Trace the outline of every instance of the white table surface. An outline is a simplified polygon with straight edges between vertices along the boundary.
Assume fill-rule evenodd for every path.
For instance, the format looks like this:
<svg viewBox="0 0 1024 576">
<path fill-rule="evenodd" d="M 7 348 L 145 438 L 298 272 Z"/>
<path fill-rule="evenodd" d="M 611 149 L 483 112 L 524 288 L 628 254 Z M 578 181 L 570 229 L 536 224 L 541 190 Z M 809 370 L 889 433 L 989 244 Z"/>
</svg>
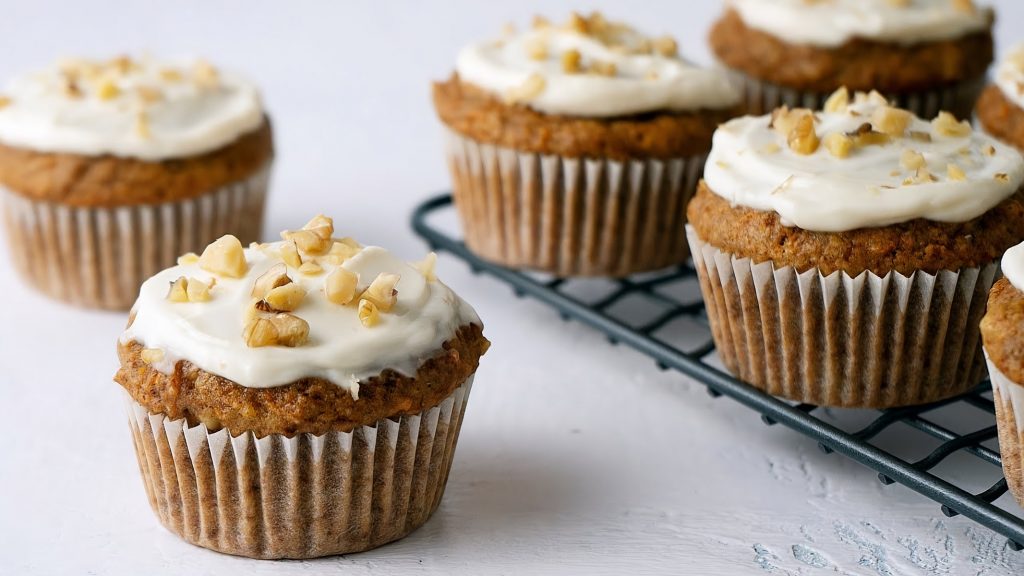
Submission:
<svg viewBox="0 0 1024 576">
<path fill-rule="evenodd" d="M 116 368 L 114 343 L 126 316 L 73 309 L 38 297 L 16 278 L 5 250 L 0 252 L 0 412 L 0 574 L 191 574 L 466 574 L 571 573 L 800 574 L 1007 574 L 1024 572 L 1024 553 L 1009 552 L 1001 538 L 963 518 L 941 518 L 935 504 L 901 487 L 881 487 L 872 472 L 838 456 L 821 455 L 812 442 L 779 427 L 766 429 L 755 414 L 727 399 L 710 399 L 701 385 L 654 369 L 650 361 L 627 349 L 610 347 L 602 336 L 578 324 L 566 324 L 541 305 L 515 298 L 494 280 L 475 276 L 451 257 L 442 257 L 439 274 L 478 309 L 493 345 L 480 368 L 444 502 L 432 520 L 405 540 L 371 552 L 309 562 L 264 562 L 228 557 L 187 545 L 163 529 L 150 511 L 138 475 L 118 386 L 110 380 Z M 427 83 L 447 75 L 460 43 L 494 33 L 507 20 L 524 23 L 538 10 L 555 17 L 580 4 L 537 0 L 510 2 L 204 2 L 3 2 L 0 6 L 0 78 L 67 54 L 107 55 L 144 48 L 160 54 L 198 54 L 245 71 L 262 83 L 274 121 L 279 152 L 267 225 L 268 233 L 295 225 L 319 211 L 334 215 L 339 229 L 366 242 L 390 246 L 412 260 L 426 250 L 406 223 L 414 203 L 448 185 Z M 591 2 L 611 16 L 625 15 L 652 32 L 676 34 L 687 54 L 706 63 L 705 30 L 718 8 L 717 1 L 633 3 Z M 1010 22 L 1024 18 L 1024 5 L 1002 0 L 999 30 L 1003 41 L 1015 39 Z M 952 473 L 970 478 L 974 469 L 954 469 Z"/>
</svg>

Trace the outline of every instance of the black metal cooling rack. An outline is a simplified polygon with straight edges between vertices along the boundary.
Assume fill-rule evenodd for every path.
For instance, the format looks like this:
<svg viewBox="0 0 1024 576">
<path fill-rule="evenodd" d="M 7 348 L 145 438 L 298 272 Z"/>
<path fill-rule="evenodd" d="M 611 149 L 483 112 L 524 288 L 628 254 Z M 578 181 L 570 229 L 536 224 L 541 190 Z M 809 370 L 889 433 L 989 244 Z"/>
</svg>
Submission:
<svg viewBox="0 0 1024 576">
<path fill-rule="evenodd" d="M 613 344 L 624 344 L 652 358 L 661 369 L 678 371 L 706 385 L 711 396 L 727 396 L 761 414 L 766 425 L 783 425 L 816 441 L 823 452 L 842 454 L 876 471 L 882 484 L 899 483 L 937 502 L 946 516 L 962 515 L 1006 537 L 1010 548 L 1021 551 L 1024 540 L 1024 518 L 1008 493 L 995 440 L 994 406 L 988 382 L 967 394 L 931 405 L 876 411 L 833 410 L 806 404 L 795 404 L 765 394 L 737 380 L 718 367 L 694 268 L 687 265 L 661 272 L 616 280 L 561 279 L 507 269 L 480 259 L 467 250 L 455 231 L 451 196 L 442 194 L 419 205 L 412 216 L 412 227 L 434 250 L 447 252 L 467 262 L 475 272 L 488 274 L 511 286 L 516 295 L 531 297 L 555 309 L 566 320 L 575 320 L 602 331 Z M 983 471 L 982 477 L 966 479 L 955 472 L 966 467 L 950 464 L 964 458 L 985 463 L 981 466 L 968 465 L 967 469 Z M 909 455 L 904 439 L 918 430 L 914 453 Z"/>
</svg>

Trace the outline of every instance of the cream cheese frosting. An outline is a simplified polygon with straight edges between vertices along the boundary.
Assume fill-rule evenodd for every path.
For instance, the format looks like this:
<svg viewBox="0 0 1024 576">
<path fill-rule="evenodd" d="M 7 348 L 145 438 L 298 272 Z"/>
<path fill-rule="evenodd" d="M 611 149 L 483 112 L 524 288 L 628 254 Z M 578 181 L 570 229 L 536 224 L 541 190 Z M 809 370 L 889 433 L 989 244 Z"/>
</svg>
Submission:
<svg viewBox="0 0 1024 576">
<path fill-rule="evenodd" d="M 14 78 L 0 93 L 0 143 L 47 153 L 69 153 L 92 156 L 107 154 L 153 161 L 198 155 L 224 146 L 262 125 L 264 114 L 259 92 L 253 84 L 237 75 L 219 70 L 204 61 L 161 61 L 150 58 L 136 59 L 121 57 L 109 61 L 71 60 Z"/>
<path fill-rule="evenodd" d="M 958 38 L 988 28 L 992 18 L 991 9 L 978 7 L 968 0 L 727 0 L 727 6 L 734 8 L 747 26 L 763 31 L 792 44 L 805 44 L 823 47 L 836 47 L 856 38 L 896 43 L 905 45 Z"/>
<path fill-rule="evenodd" d="M 1001 261 L 1001 270 L 1003 274 L 1015 288 L 1024 292 L 1024 243 L 1009 248 L 1005 253 Z"/>
<path fill-rule="evenodd" d="M 202 369 L 253 389 L 284 385 L 306 377 L 325 378 L 358 396 L 359 381 L 376 375 L 388 368 L 413 377 L 421 364 L 441 351 L 443 343 L 452 338 L 460 326 L 481 322 L 472 308 L 433 275 L 433 262 L 429 259 L 420 265 L 409 265 L 381 247 L 361 247 L 350 241 L 334 241 L 330 252 L 315 256 L 298 249 L 305 273 L 301 272 L 291 240 L 254 246 L 244 250 L 230 236 L 210 246 L 200 259 L 190 254 L 179 260 L 179 265 L 158 273 L 143 284 L 133 311 L 134 320 L 121 336 L 121 343 L 137 342 L 146 349 L 142 357 L 163 373 L 171 373 L 179 360 L 187 360 Z M 305 295 L 288 315 L 308 324 L 308 338 L 291 346 L 252 344 L 249 327 L 257 317 L 273 317 L 275 313 L 261 313 L 252 292 L 259 279 L 285 266 L 292 286 Z M 373 323 L 362 317 L 365 290 L 380 276 L 394 280 L 395 301 L 391 310 L 374 310 Z M 355 288 L 351 303 L 340 304 L 331 296 L 329 276 L 339 268 L 354 275 Z M 203 298 L 174 297 L 175 283 L 182 278 L 203 288 Z M 218 245 L 232 246 L 235 251 L 224 269 L 205 260 Z M 263 300 L 282 306 L 268 296 Z"/>
<path fill-rule="evenodd" d="M 995 74 L 995 82 L 1007 99 L 1024 109 L 1024 44 L 1018 44 L 1009 51 L 998 65 Z"/>
<path fill-rule="evenodd" d="M 739 103 L 739 94 L 723 72 L 698 67 L 678 57 L 675 41 L 670 38 L 649 38 L 624 25 L 608 22 L 596 13 L 586 18 L 574 14 L 568 26 L 556 26 L 541 20 L 530 29 L 519 33 L 512 32 L 501 40 L 480 42 L 466 47 L 459 53 L 456 69 L 460 79 L 514 102 L 522 102 L 543 113 L 587 117 L 613 117 L 657 111 L 693 111 L 704 108 L 720 109 Z"/>
<path fill-rule="evenodd" d="M 882 96 L 860 94 L 850 103 L 844 89 L 830 99 L 825 112 L 779 110 L 772 116 L 737 118 L 717 129 L 704 174 L 707 186 L 734 205 L 779 213 L 782 224 L 820 232 L 841 232 L 867 227 L 881 227 L 920 218 L 943 222 L 963 222 L 976 218 L 1016 192 L 1024 181 L 1024 160 L 1016 150 L 976 131 L 944 113 L 930 122 L 889 107 Z M 802 135 L 782 124 L 809 115 L 805 128 L 813 126 L 813 134 Z"/>
</svg>

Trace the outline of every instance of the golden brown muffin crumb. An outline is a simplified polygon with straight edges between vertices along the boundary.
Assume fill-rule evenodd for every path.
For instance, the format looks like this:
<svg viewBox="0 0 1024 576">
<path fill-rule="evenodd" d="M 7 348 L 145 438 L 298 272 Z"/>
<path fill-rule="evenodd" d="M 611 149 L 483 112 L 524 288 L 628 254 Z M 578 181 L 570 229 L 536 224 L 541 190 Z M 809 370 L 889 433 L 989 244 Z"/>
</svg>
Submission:
<svg viewBox="0 0 1024 576">
<path fill-rule="evenodd" d="M 986 132 L 1003 141 L 1020 149 L 1024 149 L 1024 111 L 1016 104 L 1007 98 L 1001 89 L 995 85 L 990 85 L 982 92 L 976 107 L 976 112 L 979 122 Z"/>
<path fill-rule="evenodd" d="M 81 207 L 110 207 L 160 203 L 194 198 L 234 182 L 243 181 L 268 163 L 273 155 L 272 132 L 268 118 L 261 127 L 218 149 L 198 156 L 154 162 L 108 155 L 100 156 L 41 152 L 0 144 L 0 184 L 16 193 L 33 199 Z"/>
<path fill-rule="evenodd" d="M 335 431 L 347 432 L 359 426 L 372 424 L 380 419 L 420 413 L 438 404 L 460 386 L 475 372 L 480 358 L 489 346 L 479 325 L 469 324 L 460 328 L 454 337 L 443 345 L 443 350 L 422 364 L 413 378 L 389 370 L 360 383 L 357 400 L 344 388 L 322 378 L 306 378 L 286 385 L 270 388 L 247 388 L 201 369 L 187 361 L 178 361 L 173 374 L 167 375 L 155 370 L 142 359 L 143 347 L 135 342 L 117 345 L 121 366 L 115 378 L 134 399 L 153 413 L 161 413 L 172 419 L 186 418 L 191 426 L 202 422 L 212 429 L 227 428 L 234 435 L 250 431 L 261 437 L 271 434 L 293 435 L 303 433 L 319 435 Z"/>
<path fill-rule="evenodd" d="M 993 42 L 990 24 L 987 30 L 955 39 L 923 43 L 906 46 L 857 38 L 835 48 L 824 48 L 802 44 L 790 44 L 768 33 L 748 27 L 734 9 L 729 9 L 714 25 L 710 34 L 710 44 L 718 59 L 729 67 L 766 82 L 800 90 L 820 92 L 830 92 L 842 86 L 861 91 L 877 90 L 892 94 L 931 89 L 982 77 L 993 58 Z"/>
<path fill-rule="evenodd" d="M 1024 293 L 1016 288 L 1005 278 L 1000 278 L 993 287 L 990 293 L 987 312 L 980 325 L 982 338 L 985 349 L 991 360 L 1005 376 L 1016 383 L 1024 385 Z"/>
<path fill-rule="evenodd" d="M 433 87 L 434 104 L 442 121 L 455 132 L 477 141 L 522 151 L 571 157 L 607 158 L 617 160 L 683 157 L 706 153 L 711 144 L 711 137 L 719 124 L 742 113 L 739 108 L 679 113 L 666 112 L 602 119 L 548 115 L 533 110 L 523 105 L 507 104 L 479 87 L 463 82 L 455 74 L 446 81 L 435 83 Z"/>
<path fill-rule="evenodd" d="M 880 276 L 892 271 L 907 275 L 919 269 L 932 274 L 942 270 L 958 270 L 964 267 L 980 267 L 999 259 L 1006 250 L 1024 240 L 1024 191 L 1019 191 L 979 217 L 963 223 L 948 223 L 919 219 L 888 226 L 833 233 L 812 231 L 783 225 L 777 213 L 735 206 L 716 194 L 702 181 L 687 211 L 689 221 L 703 241 L 723 251 L 742 257 L 751 257 L 755 262 L 774 261 L 777 267 L 792 266 L 801 272 L 816 267 L 826 274 L 840 269 L 854 277 L 867 269 Z"/>
</svg>

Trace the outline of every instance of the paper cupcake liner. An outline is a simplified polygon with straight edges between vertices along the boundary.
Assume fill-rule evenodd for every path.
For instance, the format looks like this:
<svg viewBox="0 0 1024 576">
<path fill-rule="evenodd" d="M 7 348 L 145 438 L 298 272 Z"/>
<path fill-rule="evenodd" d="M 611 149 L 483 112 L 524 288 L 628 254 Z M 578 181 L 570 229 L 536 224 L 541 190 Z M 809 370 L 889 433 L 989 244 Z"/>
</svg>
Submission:
<svg viewBox="0 0 1024 576">
<path fill-rule="evenodd" d="M 350 432 L 255 437 L 251 432 L 232 437 L 226 429 L 211 433 L 203 424 L 191 427 L 182 419 L 170 420 L 161 414 L 149 414 L 146 408 L 127 397 L 129 421 L 149 503 L 164 526 L 192 544 L 225 553 L 256 558 L 308 558 L 363 551 L 400 539 L 424 523 L 438 506 L 443 495 L 473 377 L 435 407 L 413 416 L 382 420 Z"/>
<path fill-rule="evenodd" d="M 934 118 L 941 111 L 948 111 L 962 119 L 971 119 L 976 101 L 986 84 L 986 77 L 981 77 L 934 89 L 906 93 L 884 94 L 896 106 L 909 110 L 918 116 L 927 119 Z M 766 114 L 783 105 L 808 108 L 817 110 L 821 109 L 832 92 L 825 93 L 797 90 L 762 81 L 742 73 L 730 70 L 731 74 L 741 89 L 750 114 Z"/>
<path fill-rule="evenodd" d="M 822 406 L 879 408 L 927 403 L 968 391 L 983 379 L 985 372 L 978 327 L 985 310 L 988 292 L 998 273 L 998 264 L 930 274 L 918 271 L 908 276 L 893 272 L 880 277 L 868 271 L 855 277 L 839 271 L 825 276 L 817 267 L 800 273 L 792 267 L 776 268 L 771 261 L 760 263 L 726 253 L 702 241 L 691 226 L 686 228 L 713 336 L 721 361 L 736 377 L 772 395 Z"/>
<path fill-rule="evenodd" d="M 447 152 L 455 199 L 469 249 L 484 259 L 510 267 L 543 270 L 559 276 L 622 276 L 637 272 L 658 269 L 685 261 L 688 255 L 684 232 L 686 206 L 701 176 L 706 155 L 664 160 L 638 160 L 623 162 L 528 153 L 481 143 L 448 131 Z"/>
<path fill-rule="evenodd" d="M 1017 502 L 1024 507 L 1024 435 L 1022 421 L 1024 417 L 1024 387 L 1005 376 L 986 354 L 986 359 L 993 390 L 998 433 L 999 447 L 1004 475 L 1010 490 Z"/>
<path fill-rule="evenodd" d="M 15 268 L 30 284 L 50 297 L 84 307 L 125 310 L 132 305 L 144 280 L 176 262 L 176 257 L 186 252 L 201 252 L 206 245 L 224 234 L 234 234 L 244 243 L 259 240 L 270 169 L 268 165 L 249 178 L 191 199 L 166 203 L 116 207 L 76 207 L 32 199 L 0 187 L 7 239 Z"/>
</svg>

